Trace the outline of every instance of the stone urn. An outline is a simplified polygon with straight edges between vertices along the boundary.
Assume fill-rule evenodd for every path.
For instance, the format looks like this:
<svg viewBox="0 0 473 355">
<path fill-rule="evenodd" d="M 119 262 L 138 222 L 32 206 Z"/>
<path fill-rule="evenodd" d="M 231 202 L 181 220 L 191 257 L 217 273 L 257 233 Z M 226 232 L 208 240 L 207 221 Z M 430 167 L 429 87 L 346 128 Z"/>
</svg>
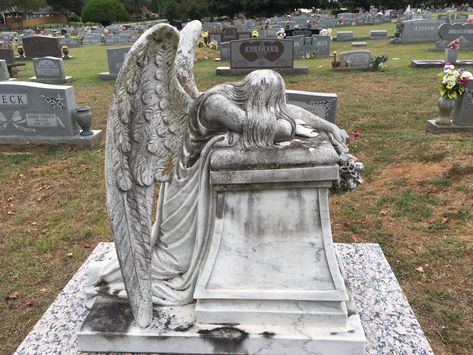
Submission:
<svg viewBox="0 0 473 355">
<path fill-rule="evenodd" d="M 92 121 L 92 114 L 89 106 L 84 105 L 82 106 L 78 106 L 75 110 L 75 117 L 76 121 L 82 130 L 80 133 L 81 136 L 89 136 L 95 134 L 90 130 Z"/>
<path fill-rule="evenodd" d="M 63 56 L 64 54 L 64 59 L 68 59 L 69 57 L 69 48 L 67 46 L 63 46 L 62 48 Z"/>
<path fill-rule="evenodd" d="M 444 97 L 440 97 L 437 102 L 437 107 L 438 105 L 439 109 L 440 114 L 439 115 L 435 121 L 436 124 L 443 125 L 450 125 L 451 123 L 450 116 L 453 109 L 455 107 L 456 101 L 455 99 L 451 99 Z"/>
<path fill-rule="evenodd" d="M 459 49 L 450 48 L 446 48 L 445 51 L 445 60 L 444 58 L 445 63 L 451 63 L 453 64 L 457 62 L 457 60 Z"/>
</svg>

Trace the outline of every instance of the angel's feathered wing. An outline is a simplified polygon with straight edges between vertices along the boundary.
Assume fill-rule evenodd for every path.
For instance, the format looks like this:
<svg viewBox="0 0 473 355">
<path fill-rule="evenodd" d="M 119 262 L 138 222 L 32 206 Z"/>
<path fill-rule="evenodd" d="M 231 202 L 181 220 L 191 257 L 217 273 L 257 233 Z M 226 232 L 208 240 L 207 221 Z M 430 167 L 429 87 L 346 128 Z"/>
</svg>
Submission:
<svg viewBox="0 0 473 355">
<path fill-rule="evenodd" d="M 105 167 L 108 211 L 114 240 L 126 290 L 135 319 L 141 327 L 148 326 L 152 319 L 151 282 L 150 268 L 151 260 L 151 244 L 150 246 L 152 200 L 155 181 L 163 182 L 171 179 L 176 166 L 184 135 L 187 130 L 189 120 L 188 116 L 192 100 L 179 83 L 176 76 L 175 57 L 179 42 L 179 32 L 171 26 L 161 24 L 153 27 L 144 33 L 131 49 L 118 76 L 108 116 Z"/>
</svg>

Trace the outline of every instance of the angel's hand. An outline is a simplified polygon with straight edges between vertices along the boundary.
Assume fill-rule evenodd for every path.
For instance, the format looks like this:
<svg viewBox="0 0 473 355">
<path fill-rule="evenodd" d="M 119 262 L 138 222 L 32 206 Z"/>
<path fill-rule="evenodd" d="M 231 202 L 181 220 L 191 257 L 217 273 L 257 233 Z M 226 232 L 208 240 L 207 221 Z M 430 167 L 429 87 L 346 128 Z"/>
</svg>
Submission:
<svg viewBox="0 0 473 355">
<path fill-rule="evenodd" d="M 346 145 L 346 140 L 347 136 L 345 132 L 341 130 L 336 126 L 334 126 L 331 130 L 327 131 L 332 139 L 332 143 L 336 145 L 337 146 L 337 150 L 341 153 L 348 153 L 349 149 Z"/>
<path fill-rule="evenodd" d="M 312 138 L 317 136 L 319 134 L 312 128 L 306 127 L 296 122 L 296 128 L 295 133 L 296 135 L 308 138 Z"/>
</svg>

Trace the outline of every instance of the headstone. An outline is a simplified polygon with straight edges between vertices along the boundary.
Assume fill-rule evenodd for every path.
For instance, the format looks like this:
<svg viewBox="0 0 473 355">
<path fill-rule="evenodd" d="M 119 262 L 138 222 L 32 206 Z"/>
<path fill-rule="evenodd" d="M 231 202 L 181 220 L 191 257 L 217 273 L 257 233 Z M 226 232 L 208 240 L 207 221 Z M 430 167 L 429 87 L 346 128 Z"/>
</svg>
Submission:
<svg viewBox="0 0 473 355">
<path fill-rule="evenodd" d="M 48 37 L 42 36 L 34 36 L 27 38 L 23 38 L 23 46 L 26 58 L 31 59 L 39 57 L 43 57 L 50 56 L 60 58 L 62 58 L 62 54 L 60 42 L 59 38 Z"/>
<path fill-rule="evenodd" d="M 308 67 L 294 67 L 294 41 L 286 39 L 285 40 L 275 39 L 249 39 L 247 40 L 235 40 L 230 42 L 230 67 L 217 67 L 216 72 L 217 75 L 225 75 L 246 74 L 256 69 L 271 69 L 277 71 L 282 74 L 304 74 L 308 72 Z"/>
<path fill-rule="evenodd" d="M 357 17 L 355 21 L 355 25 L 358 26 L 363 26 L 367 24 L 367 18 L 364 16 L 360 17 Z"/>
<path fill-rule="evenodd" d="M 129 37 L 125 35 L 121 35 L 117 34 L 118 35 L 110 35 L 105 37 L 105 44 L 126 44 L 130 42 L 129 39 Z"/>
<path fill-rule="evenodd" d="M 336 116 L 337 100 L 338 98 L 336 94 L 311 92 L 296 90 L 286 90 L 286 94 L 287 102 L 294 105 L 301 107 L 310 112 L 320 117 L 325 119 L 330 122 L 336 124 Z"/>
<path fill-rule="evenodd" d="M 437 14 L 437 19 L 440 20 L 445 21 L 449 20 L 449 15 L 447 14 L 439 14 L 438 16 Z"/>
<path fill-rule="evenodd" d="M 220 43 L 220 59 L 222 60 L 229 61 L 230 59 L 230 43 L 232 42 L 224 42 Z"/>
<path fill-rule="evenodd" d="M 438 41 L 439 37 L 437 31 L 438 27 L 443 23 L 441 21 L 427 20 L 408 20 L 401 23 L 403 28 L 399 39 L 401 43 L 433 42 Z"/>
<path fill-rule="evenodd" d="M 115 80 L 119 72 L 127 54 L 131 47 L 127 47 L 123 48 L 107 48 L 107 58 L 108 62 L 109 72 L 98 73 L 101 80 Z"/>
<path fill-rule="evenodd" d="M 62 46 L 66 45 L 71 48 L 77 48 L 81 46 L 80 38 L 76 37 L 64 37 L 60 38 L 60 45 Z"/>
<path fill-rule="evenodd" d="M 237 39 L 247 39 L 251 38 L 251 32 L 237 32 Z"/>
<path fill-rule="evenodd" d="M 469 18 L 467 17 L 470 15 L 466 14 L 456 14 L 455 17 L 455 19 L 461 20 L 465 20 Z"/>
<path fill-rule="evenodd" d="M 83 43 L 86 44 L 100 44 L 101 42 L 101 35 L 96 33 L 87 33 L 83 35 Z"/>
<path fill-rule="evenodd" d="M 313 34 L 311 43 L 313 48 L 312 48 L 316 55 L 321 56 L 329 56 L 330 54 L 330 50 L 331 36 L 326 36 L 314 35 Z"/>
<path fill-rule="evenodd" d="M 0 59 L 2 59 L 6 61 L 7 65 L 10 64 L 14 64 L 15 60 L 14 52 L 13 49 L 6 49 L 0 48 Z"/>
<path fill-rule="evenodd" d="M 260 69 L 267 68 L 293 68 L 293 42 L 289 40 L 279 40 L 275 39 L 270 41 L 269 40 L 239 40 L 230 42 L 230 48 L 231 52 L 230 65 L 231 69 L 237 69 L 256 68 Z"/>
<path fill-rule="evenodd" d="M 222 30 L 222 42 L 233 41 L 231 40 L 236 40 L 238 39 L 238 35 L 237 30 L 235 27 L 227 27 Z"/>
<path fill-rule="evenodd" d="M 6 60 L 0 59 L 0 81 L 6 81 L 10 80 L 10 77 L 7 65 Z"/>
<path fill-rule="evenodd" d="M 338 31 L 336 34 L 336 40 L 339 41 L 349 41 L 353 40 L 354 36 L 354 35 L 353 31 Z"/>
<path fill-rule="evenodd" d="M 462 127 L 468 127 L 473 128 L 473 81 L 469 81 L 469 82 L 466 86 L 465 91 L 458 101 L 457 100 L 452 122 L 454 125 Z"/>
<path fill-rule="evenodd" d="M 319 29 L 291 29 L 293 30 L 289 30 L 285 31 L 287 36 L 300 36 L 309 37 L 313 35 L 317 35 L 321 32 L 320 31 Z"/>
<path fill-rule="evenodd" d="M 219 44 L 223 43 L 222 42 L 222 34 L 219 32 L 209 32 L 209 42 L 215 41 L 216 42 Z"/>
<path fill-rule="evenodd" d="M 356 41 L 358 42 L 353 42 L 351 43 L 352 47 L 363 47 L 367 46 L 367 42 L 365 41 Z"/>
<path fill-rule="evenodd" d="M 387 38 L 388 34 L 388 31 L 386 30 L 370 30 L 370 38 L 373 39 L 382 39 Z"/>
<path fill-rule="evenodd" d="M 72 81 L 72 76 L 65 76 L 64 66 L 62 58 L 48 57 L 42 57 L 33 59 L 33 64 L 35 72 L 35 77 L 30 78 L 30 81 L 39 82 L 49 84 L 63 84 Z"/>
<path fill-rule="evenodd" d="M 352 51 L 348 51 L 340 53 L 340 68 L 361 69 L 369 69 L 371 58 L 371 54 L 369 50 L 356 50 Z"/>
<path fill-rule="evenodd" d="M 70 86 L 62 86 L 28 82 L 6 81 L 0 83 L 0 144 L 12 144 L 16 145 L 29 144 L 69 144 L 81 146 L 89 146 L 96 143 L 101 135 L 101 131 L 95 131 L 89 136 L 83 136 L 79 134 L 80 128 L 75 119 L 76 104 L 74 94 L 74 88 Z"/>
<path fill-rule="evenodd" d="M 437 48 L 445 48 L 452 41 L 456 39 L 460 39 L 460 48 L 464 49 L 469 48 L 473 48 L 473 23 L 465 23 L 461 24 L 457 23 L 453 24 L 451 23 L 443 23 L 438 28 L 438 35 L 441 39 L 441 41 L 437 42 Z"/>
</svg>

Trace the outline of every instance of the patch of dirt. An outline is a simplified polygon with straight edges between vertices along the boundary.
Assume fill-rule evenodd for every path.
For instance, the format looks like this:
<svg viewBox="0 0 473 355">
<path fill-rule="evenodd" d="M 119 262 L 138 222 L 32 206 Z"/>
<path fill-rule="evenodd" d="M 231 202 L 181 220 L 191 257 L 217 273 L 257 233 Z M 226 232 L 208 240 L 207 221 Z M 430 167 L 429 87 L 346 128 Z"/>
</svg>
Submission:
<svg viewBox="0 0 473 355">
<path fill-rule="evenodd" d="M 196 50 L 195 59 L 196 61 L 211 60 L 215 60 L 215 59 L 220 57 L 219 52 L 215 50 L 208 48 L 197 48 Z"/>
</svg>

